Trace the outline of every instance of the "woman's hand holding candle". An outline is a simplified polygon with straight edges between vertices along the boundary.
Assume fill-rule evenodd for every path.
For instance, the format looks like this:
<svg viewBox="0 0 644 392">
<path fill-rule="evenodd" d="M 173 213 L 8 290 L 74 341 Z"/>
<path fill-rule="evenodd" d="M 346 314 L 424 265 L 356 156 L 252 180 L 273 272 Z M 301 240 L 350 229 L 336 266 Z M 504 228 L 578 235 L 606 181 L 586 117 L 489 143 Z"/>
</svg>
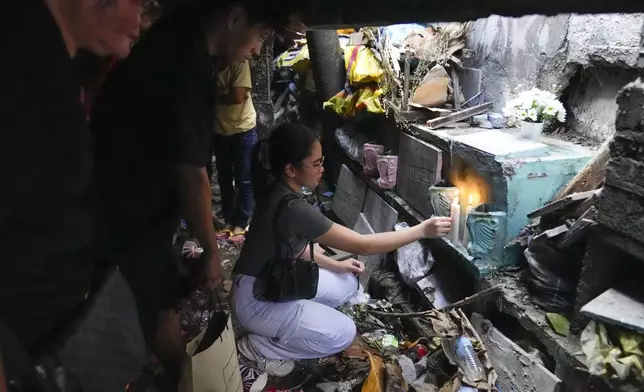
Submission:
<svg viewBox="0 0 644 392">
<path fill-rule="evenodd" d="M 424 234 L 426 238 L 436 238 L 443 237 L 449 234 L 452 224 L 452 219 L 449 217 L 433 217 L 426 220 L 421 224 L 424 225 Z"/>
</svg>

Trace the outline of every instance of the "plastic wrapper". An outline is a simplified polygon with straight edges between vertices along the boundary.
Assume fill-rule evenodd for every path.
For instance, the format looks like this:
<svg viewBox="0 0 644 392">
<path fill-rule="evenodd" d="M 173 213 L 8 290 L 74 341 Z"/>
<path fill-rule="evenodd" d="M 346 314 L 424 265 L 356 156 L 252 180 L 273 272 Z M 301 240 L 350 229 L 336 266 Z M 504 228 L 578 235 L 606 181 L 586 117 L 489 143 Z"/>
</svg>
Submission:
<svg viewBox="0 0 644 392">
<path fill-rule="evenodd" d="M 376 114 L 384 114 L 384 109 L 380 101 L 380 97 L 384 94 L 384 90 L 375 86 L 369 86 L 360 89 L 355 92 L 349 91 L 345 89 L 341 91 L 323 104 L 323 109 L 330 109 L 342 116 L 348 117 L 354 115 L 358 112 L 364 111 Z"/>
<path fill-rule="evenodd" d="M 417 241 L 400 248 L 396 251 L 396 260 L 402 280 L 409 286 L 416 287 L 416 283 L 429 274 L 434 264 L 434 258 L 429 249 L 422 246 L 420 242 Z M 409 229 L 408 223 L 402 222 L 395 225 L 395 231 Z"/>
<path fill-rule="evenodd" d="M 299 74 L 302 75 L 306 74 L 310 68 L 310 59 L 308 45 L 304 44 L 304 45 L 297 46 L 286 51 L 281 54 L 276 58 L 275 63 L 276 68 L 287 67 L 292 69 Z"/>
<path fill-rule="evenodd" d="M 346 155 L 351 159 L 361 165 L 364 165 L 363 145 L 371 140 L 369 135 L 361 132 L 357 132 L 352 128 L 344 126 L 335 130 L 334 135 L 336 141 Z"/>
<path fill-rule="evenodd" d="M 575 294 L 574 285 L 565 279 L 563 279 L 557 274 L 550 270 L 540 263 L 531 251 L 526 249 L 525 254 L 529 269 L 524 277 L 527 282 L 534 303 L 545 310 L 552 312 L 564 312 L 572 308 L 574 301 Z"/>
<path fill-rule="evenodd" d="M 378 83 L 382 80 L 384 73 L 381 63 L 376 57 L 374 52 L 370 47 L 360 45 L 354 46 L 346 46 L 344 50 L 345 68 L 347 69 L 347 73 L 350 85 L 370 83 Z"/>
</svg>

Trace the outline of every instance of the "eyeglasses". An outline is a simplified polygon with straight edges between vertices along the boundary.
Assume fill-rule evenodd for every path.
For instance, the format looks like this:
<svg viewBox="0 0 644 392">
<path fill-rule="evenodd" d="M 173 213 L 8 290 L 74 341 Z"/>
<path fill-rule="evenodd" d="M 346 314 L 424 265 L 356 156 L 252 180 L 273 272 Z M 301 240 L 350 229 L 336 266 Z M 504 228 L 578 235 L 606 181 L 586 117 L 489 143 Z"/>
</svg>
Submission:
<svg viewBox="0 0 644 392">
<path fill-rule="evenodd" d="M 321 168 L 322 168 L 325 158 L 325 156 L 322 156 L 318 161 L 312 165 L 301 165 L 302 167 L 314 169 L 318 170 Z"/>
</svg>

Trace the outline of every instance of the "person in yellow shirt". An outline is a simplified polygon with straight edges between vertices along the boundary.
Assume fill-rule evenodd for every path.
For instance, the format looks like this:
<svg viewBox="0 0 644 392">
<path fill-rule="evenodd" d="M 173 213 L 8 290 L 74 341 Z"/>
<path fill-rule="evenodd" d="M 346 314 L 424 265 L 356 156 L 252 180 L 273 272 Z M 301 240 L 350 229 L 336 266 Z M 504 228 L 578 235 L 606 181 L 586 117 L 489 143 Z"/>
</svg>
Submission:
<svg viewBox="0 0 644 392">
<path fill-rule="evenodd" d="M 251 164 L 252 151 L 257 141 L 256 124 L 256 112 L 251 98 L 252 82 L 248 60 L 238 64 L 230 64 L 221 70 L 218 75 L 214 151 L 221 194 L 223 216 L 226 224 L 223 230 L 218 233 L 218 239 L 227 239 L 232 242 L 243 242 L 252 207 Z"/>
</svg>

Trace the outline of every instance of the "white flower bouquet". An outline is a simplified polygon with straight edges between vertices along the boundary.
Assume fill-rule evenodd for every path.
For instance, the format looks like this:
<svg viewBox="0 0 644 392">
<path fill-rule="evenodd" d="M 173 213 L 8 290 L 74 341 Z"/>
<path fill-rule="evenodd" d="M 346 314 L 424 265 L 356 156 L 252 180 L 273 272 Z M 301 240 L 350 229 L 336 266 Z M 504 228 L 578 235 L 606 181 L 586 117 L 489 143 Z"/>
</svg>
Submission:
<svg viewBox="0 0 644 392">
<path fill-rule="evenodd" d="M 562 104 L 553 93 L 534 88 L 533 89 L 519 93 L 518 97 L 508 102 L 503 110 L 503 114 L 507 117 L 513 118 L 517 120 L 532 123 L 542 123 L 548 120 L 556 120 L 560 122 L 564 122 L 566 117 L 566 111 Z"/>
</svg>

